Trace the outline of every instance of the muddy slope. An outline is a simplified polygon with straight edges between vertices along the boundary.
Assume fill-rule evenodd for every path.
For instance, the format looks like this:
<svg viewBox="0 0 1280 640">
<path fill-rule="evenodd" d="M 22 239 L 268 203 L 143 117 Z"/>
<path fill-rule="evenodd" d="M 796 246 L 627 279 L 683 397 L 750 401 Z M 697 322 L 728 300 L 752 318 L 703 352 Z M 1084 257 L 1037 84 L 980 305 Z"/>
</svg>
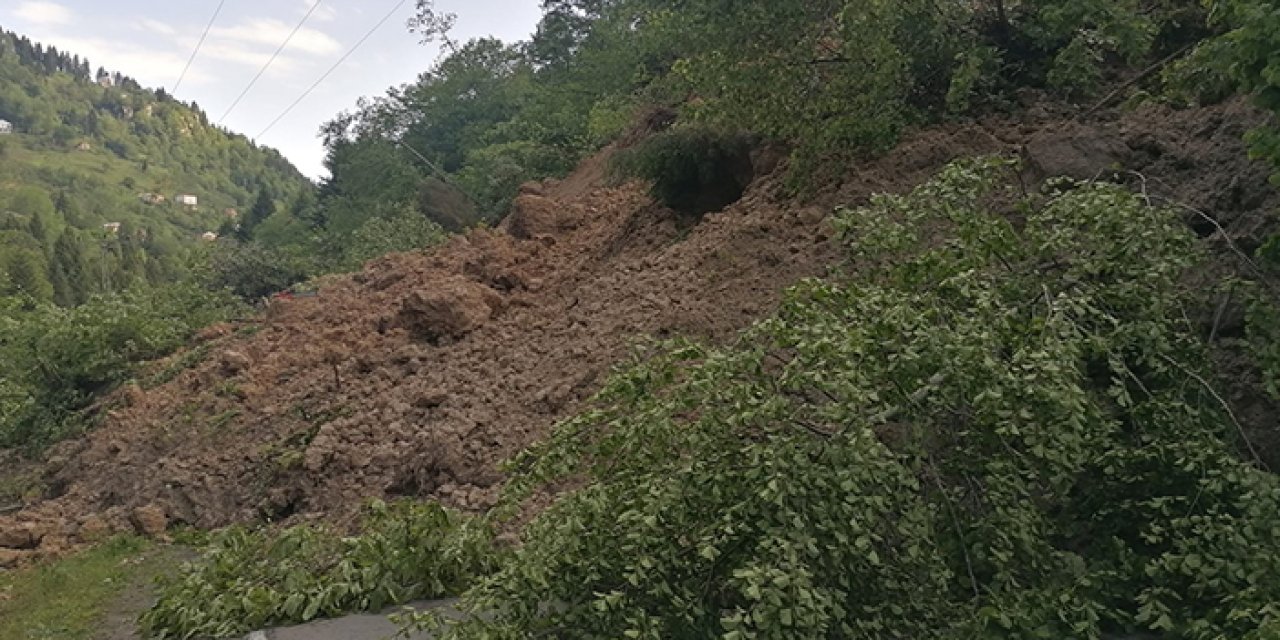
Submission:
<svg viewBox="0 0 1280 640">
<path fill-rule="evenodd" d="M 1266 184 L 1267 168 L 1248 162 L 1240 136 L 1262 118 L 1239 102 L 1211 108 L 1177 112 L 1155 107 L 1075 123 L 1067 113 L 1040 107 L 1020 116 L 920 130 L 886 157 L 853 167 L 845 183 L 808 205 L 778 201 L 773 177 L 759 178 L 741 201 L 691 227 L 649 200 L 639 185 L 608 187 L 602 181 L 604 157 L 594 158 L 565 181 L 529 187 L 501 227 L 460 237 L 426 255 L 394 255 L 370 263 L 362 273 L 330 280 L 317 297 L 280 302 L 259 322 L 210 329 L 200 337 L 209 357 L 170 382 L 148 390 L 126 388 L 98 431 L 56 450 L 48 465 L 49 498 L 1 521 L 0 531 L 28 523 L 27 546 L 51 550 L 114 530 L 154 526 L 157 518 L 211 528 L 242 521 L 345 516 L 370 498 L 402 496 L 434 497 L 461 508 L 482 509 L 494 502 L 501 479 L 497 463 L 548 432 L 555 422 L 577 410 L 639 337 L 683 335 L 723 341 L 775 307 L 784 288 L 805 277 L 823 275 L 839 258 L 823 219 L 834 204 L 863 202 L 872 192 L 907 190 L 955 157 L 990 152 L 1022 153 L 1028 160 L 1028 181 L 1054 173 L 1089 178 L 1124 168 L 1121 178 L 1211 216 L 1227 235 L 1188 210 L 1188 221 L 1211 242 L 1221 271 L 1243 269 L 1231 247 L 1250 250 L 1275 229 L 1280 197 Z M 1224 347 L 1219 355 L 1238 368 L 1234 399 L 1256 426 L 1278 408 L 1251 389 L 1251 372 Z M 1215 331 L 1220 339 L 1240 330 L 1229 322 Z"/>
</svg>

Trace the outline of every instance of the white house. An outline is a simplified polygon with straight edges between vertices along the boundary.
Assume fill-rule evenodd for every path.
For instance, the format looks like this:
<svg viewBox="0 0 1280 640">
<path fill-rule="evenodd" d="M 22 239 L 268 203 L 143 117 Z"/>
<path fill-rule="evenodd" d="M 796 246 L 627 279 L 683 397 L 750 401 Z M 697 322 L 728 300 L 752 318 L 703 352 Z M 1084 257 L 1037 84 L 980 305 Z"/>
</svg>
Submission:
<svg viewBox="0 0 1280 640">
<path fill-rule="evenodd" d="M 194 207 L 198 206 L 198 199 L 196 195 L 183 194 L 176 196 L 175 200 L 178 204 L 189 207 Z"/>
<path fill-rule="evenodd" d="M 0 135 L 7 135 L 13 133 L 13 125 L 8 121 L 0 118 Z"/>
<path fill-rule="evenodd" d="M 117 235 L 119 232 L 122 224 L 118 222 L 111 222 L 103 224 L 104 232 L 110 235 Z"/>
<path fill-rule="evenodd" d="M 201 240 L 205 242 L 216 242 L 219 238 L 219 234 L 212 232 L 206 232 L 201 236 Z"/>
</svg>

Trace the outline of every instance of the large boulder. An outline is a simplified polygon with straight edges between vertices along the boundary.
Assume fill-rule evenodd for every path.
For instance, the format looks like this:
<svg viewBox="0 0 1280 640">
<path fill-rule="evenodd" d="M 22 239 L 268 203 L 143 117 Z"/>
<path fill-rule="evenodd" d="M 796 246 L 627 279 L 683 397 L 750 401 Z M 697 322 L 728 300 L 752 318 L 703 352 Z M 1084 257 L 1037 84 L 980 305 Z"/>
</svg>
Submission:
<svg viewBox="0 0 1280 640">
<path fill-rule="evenodd" d="M 463 278 L 454 278 L 433 283 L 431 288 L 412 292 L 403 301 L 399 315 L 400 325 L 426 340 L 457 339 L 479 328 L 489 321 L 501 305 L 501 296 L 489 287 Z"/>
<path fill-rule="evenodd" d="M 17 567 L 26 560 L 32 557 L 33 552 L 0 548 L 0 569 L 11 569 Z"/>
<path fill-rule="evenodd" d="M 1038 133 L 1025 145 L 1024 152 L 1031 178 L 1036 181 L 1054 177 L 1066 177 L 1084 181 L 1107 177 L 1123 164 L 1130 151 L 1118 136 L 1095 127 L 1076 123 L 1072 123 Z"/>
<path fill-rule="evenodd" d="M 42 528 L 33 523 L 25 522 L 9 522 L 0 524 L 0 548 L 24 550 L 33 549 L 39 546 L 44 533 Z"/>
<path fill-rule="evenodd" d="M 162 538 L 166 533 L 169 522 L 166 510 L 161 506 L 154 504 L 150 504 L 135 508 L 130 515 L 130 521 L 139 534 L 149 538 Z"/>
<path fill-rule="evenodd" d="M 96 514 L 91 514 L 83 519 L 80 524 L 77 531 L 76 536 L 79 541 L 87 543 L 93 543 L 100 542 L 109 538 L 115 533 L 110 524 L 103 518 Z"/>
<path fill-rule="evenodd" d="M 513 202 L 511 211 L 498 227 L 517 239 L 532 239 L 544 236 L 552 236 L 573 228 L 577 220 L 574 214 L 559 203 L 544 196 L 530 186 L 526 186 Z"/>
</svg>

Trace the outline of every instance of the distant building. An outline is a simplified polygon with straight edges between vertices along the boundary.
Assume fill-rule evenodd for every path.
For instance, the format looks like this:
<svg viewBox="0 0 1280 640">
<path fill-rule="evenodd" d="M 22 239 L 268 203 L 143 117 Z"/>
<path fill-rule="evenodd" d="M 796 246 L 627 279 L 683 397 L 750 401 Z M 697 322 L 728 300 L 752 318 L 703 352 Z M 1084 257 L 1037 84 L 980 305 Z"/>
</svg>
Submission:
<svg viewBox="0 0 1280 640">
<path fill-rule="evenodd" d="M 166 199 L 162 194 L 148 193 L 143 193 L 138 196 L 141 201 L 149 205 L 157 205 L 165 203 Z"/>
<path fill-rule="evenodd" d="M 216 242 L 219 238 L 219 234 L 212 232 L 206 232 L 201 235 L 201 240 L 205 242 Z"/>
<path fill-rule="evenodd" d="M 0 135 L 7 135 L 13 133 L 13 124 L 6 120 L 0 119 Z"/>
<path fill-rule="evenodd" d="M 103 224 L 103 228 L 105 233 L 109 235 L 118 235 L 121 228 L 122 224 L 118 222 L 112 222 Z"/>
<path fill-rule="evenodd" d="M 77 145 L 76 149 L 83 152 L 92 150 L 92 145 L 86 141 L 82 141 Z"/>
<path fill-rule="evenodd" d="M 182 195 L 178 195 L 175 199 L 177 203 L 184 206 L 193 208 L 198 206 L 198 198 L 194 195 L 184 194 Z"/>
</svg>

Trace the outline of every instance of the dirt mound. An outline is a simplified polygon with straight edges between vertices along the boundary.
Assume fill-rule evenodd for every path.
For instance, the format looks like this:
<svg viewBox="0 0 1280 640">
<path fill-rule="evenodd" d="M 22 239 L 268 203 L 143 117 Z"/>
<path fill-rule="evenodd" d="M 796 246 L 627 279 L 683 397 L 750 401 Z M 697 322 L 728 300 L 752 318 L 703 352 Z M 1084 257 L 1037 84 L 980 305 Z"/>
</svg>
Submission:
<svg viewBox="0 0 1280 640">
<path fill-rule="evenodd" d="M 1032 166 L 1050 172 L 1055 162 L 1083 175 L 1123 167 L 1140 173 L 1148 189 L 1215 215 L 1233 244 L 1275 228 L 1276 195 L 1266 185 L 1266 169 L 1247 162 L 1240 135 L 1261 117 L 1238 103 L 1215 108 L 1181 112 L 1151 108 L 1077 125 L 1050 111 L 928 129 L 911 135 L 892 155 L 856 166 L 845 183 L 807 206 L 778 200 L 772 178 L 758 179 L 742 200 L 687 230 L 675 214 L 652 203 L 641 186 L 601 187 L 602 159 L 590 160 L 574 177 L 526 188 L 509 220 L 497 229 L 470 232 L 427 254 L 392 255 L 372 262 L 359 274 L 330 280 L 317 297 L 282 302 L 259 322 L 205 333 L 210 357 L 157 389 L 134 389 L 96 432 L 53 451 L 46 474 L 52 496 L 0 524 L 1 532 L 29 522 L 51 548 L 111 530 L 156 529 L 159 522 L 214 527 L 235 522 L 345 516 L 371 498 L 427 495 L 466 509 L 482 509 L 494 503 L 502 477 L 496 464 L 547 433 L 551 426 L 580 407 L 639 337 L 682 335 L 723 341 L 775 307 L 784 288 L 806 277 L 823 275 L 839 258 L 823 219 L 832 204 L 859 204 L 876 191 L 905 191 L 957 156 L 1022 150 Z"/>
</svg>

